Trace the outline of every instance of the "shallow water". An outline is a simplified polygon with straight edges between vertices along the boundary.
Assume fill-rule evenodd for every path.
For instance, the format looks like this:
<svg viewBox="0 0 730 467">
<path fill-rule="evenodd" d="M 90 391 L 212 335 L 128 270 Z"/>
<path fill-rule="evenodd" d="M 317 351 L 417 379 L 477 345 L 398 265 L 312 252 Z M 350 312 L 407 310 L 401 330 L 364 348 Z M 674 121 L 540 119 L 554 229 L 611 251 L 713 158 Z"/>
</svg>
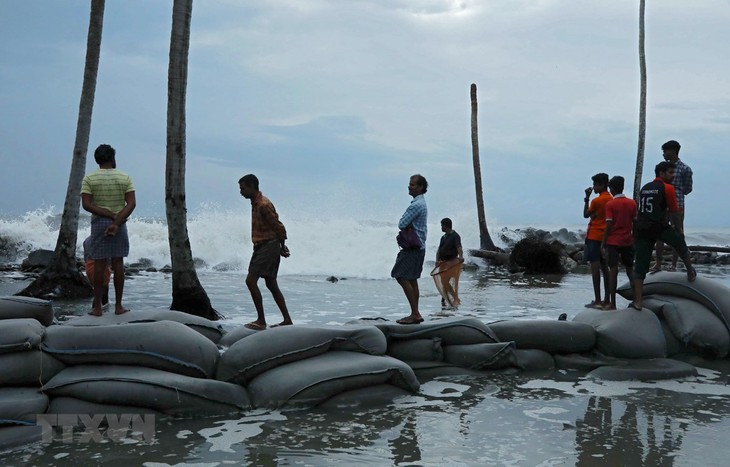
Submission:
<svg viewBox="0 0 730 467">
<path fill-rule="evenodd" d="M 130 436 L 125 442 L 63 443 L 60 439 L 0 454 L 0 465 L 143 465 L 147 466 L 190 465 L 525 465 L 555 466 L 562 465 L 726 465 L 725 440 L 730 423 L 730 366 L 725 359 L 710 369 L 701 369 L 698 377 L 651 383 L 629 382 L 598 382 L 586 379 L 579 372 L 517 373 L 491 373 L 486 376 L 451 376 L 432 379 L 422 385 L 420 393 L 365 407 L 324 407 L 303 411 L 256 411 L 233 417 L 156 420 L 156 439 L 151 443 Z M 464 272 L 460 287 L 462 305 L 458 311 L 440 309 L 440 299 L 429 276 L 420 280 L 422 312 L 427 318 L 452 315 L 473 316 L 485 322 L 503 319 L 555 319 L 562 311 L 573 317 L 591 297 L 590 277 L 582 274 L 528 278 L 512 276 L 498 270 L 477 269 Z M 408 314 L 404 296 L 394 280 L 341 279 L 334 284 L 315 276 L 282 276 L 279 281 L 296 324 L 341 324 L 351 319 L 380 316 L 392 320 Z M 221 324 L 230 329 L 251 320 L 255 315 L 240 272 L 198 272 L 214 306 L 227 318 Z M 145 309 L 169 307 L 170 277 L 160 273 L 147 273 L 132 277 L 126 284 L 126 305 L 141 314 Z M 82 314 L 88 310 L 89 300 L 55 303 L 59 314 Z M 730 271 L 713 267 L 699 270 L 730 286 Z M 267 291 L 263 293 L 270 323 L 276 322 L 278 313 Z M 6 277 L 0 283 L 0 293 L 7 294 L 23 285 Z"/>
</svg>

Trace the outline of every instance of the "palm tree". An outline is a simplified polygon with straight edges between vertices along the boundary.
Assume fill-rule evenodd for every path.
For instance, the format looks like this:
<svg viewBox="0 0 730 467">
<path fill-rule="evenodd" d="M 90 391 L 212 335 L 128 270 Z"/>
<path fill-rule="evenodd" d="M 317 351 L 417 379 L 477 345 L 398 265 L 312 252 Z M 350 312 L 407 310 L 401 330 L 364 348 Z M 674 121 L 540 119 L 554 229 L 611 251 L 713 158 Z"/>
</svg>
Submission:
<svg viewBox="0 0 730 467">
<path fill-rule="evenodd" d="M 645 40 L 645 0 L 640 0 L 639 21 L 639 52 L 641 89 L 640 94 L 639 125 L 638 145 L 634 185 L 634 199 L 638 200 L 643 170 L 645 143 L 646 123 L 646 108 L 647 88 L 646 69 L 645 48 L 644 44 Z"/>
<path fill-rule="evenodd" d="M 101 45 L 105 0 L 92 0 L 91 5 L 84 74 L 78 115 L 76 135 L 71 168 L 61 223 L 53 258 L 41 275 L 17 295 L 45 298 L 79 298 L 93 296 L 93 290 L 87 279 L 81 274 L 76 262 L 76 251 L 82 181 L 84 176 L 91 124 Z"/>
<path fill-rule="evenodd" d="M 480 248 L 483 250 L 489 250 L 493 251 L 497 249 L 494 244 L 489 233 L 487 226 L 484 207 L 480 162 L 478 136 L 477 113 L 478 104 L 477 103 L 477 91 L 476 84 L 471 84 L 471 135 L 475 183 L 478 218 L 480 237 Z"/>
<path fill-rule="evenodd" d="M 185 187 L 186 129 L 186 93 L 192 7 L 192 0 L 174 0 L 173 7 L 168 76 L 167 140 L 166 149 L 166 175 L 165 192 L 166 212 L 172 269 L 172 300 L 171 309 L 181 311 L 211 319 L 217 319 L 221 317 L 213 308 L 207 295 L 198 278 L 194 265 L 187 227 Z"/>
</svg>

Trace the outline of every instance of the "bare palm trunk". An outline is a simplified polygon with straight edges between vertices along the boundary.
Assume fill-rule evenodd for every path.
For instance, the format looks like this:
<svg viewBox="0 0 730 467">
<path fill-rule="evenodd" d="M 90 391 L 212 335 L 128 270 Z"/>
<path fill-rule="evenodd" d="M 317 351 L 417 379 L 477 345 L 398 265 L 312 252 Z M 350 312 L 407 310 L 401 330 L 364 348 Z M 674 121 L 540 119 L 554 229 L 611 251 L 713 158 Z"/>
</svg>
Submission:
<svg viewBox="0 0 730 467">
<path fill-rule="evenodd" d="M 471 84 L 471 134 L 475 183 L 477 209 L 478 211 L 478 218 L 480 237 L 480 248 L 483 250 L 497 250 L 492 240 L 487 227 L 484 205 L 479 152 L 477 114 L 478 107 L 477 100 L 477 91 L 476 84 Z"/>
<path fill-rule="evenodd" d="M 105 0 L 92 0 L 91 5 L 86 57 L 73 155 L 63 214 L 53 259 L 49 265 L 36 280 L 18 294 L 42 298 L 74 298 L 89 297 L 93 295 L 93 290 L 87 279 L 79 271 L 76 261 L 76 249 L 79 220 L 81 187 L 85 170 L 100 54 L 105 4 Z"/>
<path fill-rule="evenodd" d="M 638 199 L 641 186 L 641 182 L 643 170 L 645 146 L 646 120 L 647 81 L 646 76 L 645 41 L 645 0 L 640 0 L 639 23 L 639 52 L 641 89 L 640 94 L 639 125 L 638 145 L 635 176 L 634 183 L 634 199 Z"/>
<path fill-rule="evenodd" d="M 166 212 L 172 268 L 172 300 L 171 309 L 181 311 L 211 319 L 219 319 L 219 315 L 212 307 L 209 299 L 198 278 L 194 265 L 187 227 L 185 188 L 186 152 L 186 94 L 190 30 L 192 11 L 192 0 L 174 0 L 173 7 L 168 77 L 167 141 L 166 152 L 166 177 L 165 192 Z"/>
</svg>

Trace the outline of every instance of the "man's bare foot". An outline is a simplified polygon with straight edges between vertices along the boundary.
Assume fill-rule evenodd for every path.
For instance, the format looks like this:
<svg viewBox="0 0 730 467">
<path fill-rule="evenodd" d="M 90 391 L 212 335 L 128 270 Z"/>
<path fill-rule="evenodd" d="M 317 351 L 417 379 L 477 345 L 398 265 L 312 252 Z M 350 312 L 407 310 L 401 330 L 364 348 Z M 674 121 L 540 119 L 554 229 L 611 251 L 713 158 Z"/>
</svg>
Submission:
<svg viewBox="0 0 730 467">
<path fill-rule="evenodd" d="M 270 326 L 270 328 L 280 327 L 284 326 L 288 326 L 293 325 L 293 322 L 291 321 L 282 321 L 282 322 Z"/>
<path fill-rule="evenodd" d="M 396 323 L 401 324 L 418 324 L 424 321 L 423 317 L 419 315 L 410 315 L 408 316 L 403 318 L 396 321 Z"/>
<path fill-rule="evenodd" d="M 697 274 L 695 269 L 691 266 L 690 266 L 688 267 L 687 268 L 687 277 L 689 282 L 693 282 L 696 280 Z"/>
<path fill-rule="evenodd" d="M 101 309 L 92 309 L 92 311 L 88 313 L 88 315 L 95 316 L 102 316 L 102 312 Z"/>
<path fill-rule="evenodd" d="M 115 308 L 115 313 L 116 315 L 120 315 L 130 311 L 130 310 L 121 306 L 117 305 Z"/>
<path fill-rule="evenodd" d="M 603 310 L 606 311 L 614 311 L 617 309 L 615 305 L 610 304 L 606 304 L 603 306 Z"/>
</svg>

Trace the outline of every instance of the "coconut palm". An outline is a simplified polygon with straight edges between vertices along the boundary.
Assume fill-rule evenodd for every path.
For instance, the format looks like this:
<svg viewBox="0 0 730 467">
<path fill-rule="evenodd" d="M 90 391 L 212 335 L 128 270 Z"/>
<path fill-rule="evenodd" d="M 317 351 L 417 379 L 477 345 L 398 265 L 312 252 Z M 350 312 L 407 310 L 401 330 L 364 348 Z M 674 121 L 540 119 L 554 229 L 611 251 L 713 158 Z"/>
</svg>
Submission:
<svg viewBox="0 0 730 467">
<path fill-rule="evenodd" d="M 52 260 L 40 276 L 17 295 L 45 298 L 79 298 L 92 296 L 93 291 L 87 279 L 80 273 L 76 260 L 76 250 L 80 208 L 81 188 L 85 170 L 99 62 L 102 35 L 105 0 L 92 0 L 91 5 L 85 64 L 76 133 L 71 168 L 59 233 Z"/>
<path fill-rule="evenodd" d="M 476 84 L 471 84 L 471 133 L 473 161 L 478 218 L 480 237 L 480 248 L 483 250 L 497 250 L 492 240 L 487 227 L 484 205 L 479 152 L 477 114 L 478 105 L 477 104 L 477 89 Z"/>
<path fill-rule="evenodd" d="M 168 76 L 167 138 L 166 153 L 165 201 L 172 270 L 172 300 L 171 309 L 181 311 L 211 319 L 219 319 L 219 314 L 212 308 L 209 298 L 198 278 L 194 265 L 187 227 L 185 187 L 186 131 L 186 95 L 190 31 L 192 11 L 192 0 L 174 0 L 173 7 Z"/>
<path fill-rule="evenodd" d="M 641 88 L 640 93 L 639 126 L 638 144 L 636 166 L 634 184 L 634 199 L 638 199 L 641 186 L 641 181 L 643 170 L 645 144 L 646 122 L 646 106 L 647 90 L 646 67 L 645 48 L 644 44 L 645 38 L 645 0 L 640 0 L 639 17 L 639 51 L 640 73 L 640 84 Z"/>
</svg>

